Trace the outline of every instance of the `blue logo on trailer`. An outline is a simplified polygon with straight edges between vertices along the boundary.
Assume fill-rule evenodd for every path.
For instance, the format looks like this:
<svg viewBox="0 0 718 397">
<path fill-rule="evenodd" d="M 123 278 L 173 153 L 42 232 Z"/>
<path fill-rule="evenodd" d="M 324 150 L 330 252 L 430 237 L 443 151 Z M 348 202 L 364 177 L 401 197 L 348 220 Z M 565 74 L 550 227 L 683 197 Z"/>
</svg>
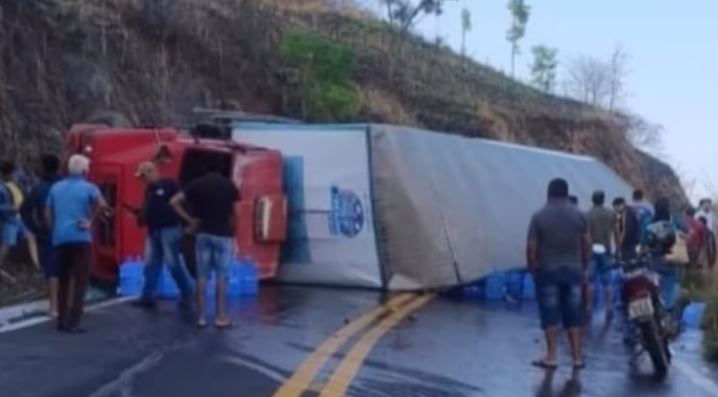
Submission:
<svg viewBox="0 0 718 397">
<path fill-rule="evenodd" d="M 336 185 L 331 187 L 331 210 L 329 218 L 329 227 L 331 235 L 352 238 L 358 235 L 364 226 L 365 216 L 364 208 L 361 200 L 358 195 L 351 191 L 339 189 Z"/>
</svg>

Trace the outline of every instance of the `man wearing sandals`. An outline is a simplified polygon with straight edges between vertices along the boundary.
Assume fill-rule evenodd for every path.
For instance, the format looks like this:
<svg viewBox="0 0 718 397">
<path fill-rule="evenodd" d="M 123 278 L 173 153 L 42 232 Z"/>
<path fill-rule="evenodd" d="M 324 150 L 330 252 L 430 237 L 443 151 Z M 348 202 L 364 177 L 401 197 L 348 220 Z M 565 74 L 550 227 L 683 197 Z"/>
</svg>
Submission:
<svg viewBox="0 0 718 397">
<path fill-rule="evenodd" d="M 557 349 L 559 328 L 562 324 L 568 330 L 574 368 L 579 369 L 584 367 L 582 348 L 582 285 L 587 279 L 587 271 L 589 262 L 590 244 L 587 221 L 579 209 L 570 203 L 568 196 L 568 183 L 562 179 L 554 179 L 548 185 L 548 204 L 531 218 L 527 240 L 527 261 L 529 269 L 536 279 L 537 291 L 542 327 L 546 336 L 547 353 L 545 357 L 532 364 L 547 369 L 557 368 Z"/>
<path fill-rule="evenodd" d="M 235 216 L 234 205 L 239 199 L 239 192 L 233 183 L 219 173 L 219 164 L 214 164 L 208 174 L 194 181 L 185 187 L 183 191 L 173 197 L 171 204 L 175 211 L 189 226 L 193 232 L 197 232 L 196 243 L 197 269 L 197 307 L 198 315 L 197 324 L 201 327 L 206 326 L 205 307 L 206 284 L 211 272 L 215 272 L 216 280 L 217 315 L 214 323 L 217 328 L 227 328 L 230 324 L 226 306 L 226 291 L 229 267 L 233 259 L 235 243 L 234 235 L 235 227 Z M 191 210 L 192 216 L 184 209 L 184 204 L 188 204 Z"/>
</svg>

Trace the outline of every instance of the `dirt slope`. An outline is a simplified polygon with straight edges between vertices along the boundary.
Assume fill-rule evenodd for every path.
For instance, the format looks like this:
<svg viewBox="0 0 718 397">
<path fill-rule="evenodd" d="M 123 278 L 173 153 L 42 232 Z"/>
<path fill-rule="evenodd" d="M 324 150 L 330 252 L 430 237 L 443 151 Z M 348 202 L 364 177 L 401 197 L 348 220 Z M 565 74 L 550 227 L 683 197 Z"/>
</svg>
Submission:
<svg viewBox="0 0 718 397">
<path fill-rule="evenodd" d="M 360 95 L 362 107 L 352 121 L 376 121 L 407 124 L 472 136 L 479 136 L 593 155 L 609 164 L 631 182 L 655 194 L 664 193 L 681 200 L 686 198 L 671 167 L 634 149 L 627 141 L 622 123 L 610 115 L 572 101 L 549 96 L 515 82 L 489 68 L 465 61 L 451 52 L 414 38 L 402 38 L 389 31 L 384 25 L 346 7 L 332 8 L 317 0 L 304 7 L 296 1 L 255 0 L 0 0 L 0 138 L 3 142 L 0 153 L 26 161 L 42 150 L 61 148 L 61 133 L 67 126 L 106 109 L 118 110 L 136 124 L 182 124 L 193 107 L 241 108 L 246 111 L 297 117 L 298 111 L 286 100 L 296 91 L 287 81 L 287 65 L 279 58 L 279 45 L 284 31 L 309 32 L 350 47 L 356 56 L 351 78 Z"/>
</svg>

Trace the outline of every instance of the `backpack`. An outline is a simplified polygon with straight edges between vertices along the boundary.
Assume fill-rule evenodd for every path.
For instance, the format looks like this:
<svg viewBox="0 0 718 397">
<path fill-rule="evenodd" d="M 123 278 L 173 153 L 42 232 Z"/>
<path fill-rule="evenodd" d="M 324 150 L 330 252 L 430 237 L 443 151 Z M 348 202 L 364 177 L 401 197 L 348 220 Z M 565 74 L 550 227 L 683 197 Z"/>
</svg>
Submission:
<svg viewBox="0 0 718 397">
<path fill-rule="evenodd" d="M 657 221 L 649 224 L 646 229 L 646 245 L 649 249 L 651 253 L 658 255 L 665 255 L 670 253 L 677 240 L 677 234 L 675 224 L 671 221 Z"/>
</svg>

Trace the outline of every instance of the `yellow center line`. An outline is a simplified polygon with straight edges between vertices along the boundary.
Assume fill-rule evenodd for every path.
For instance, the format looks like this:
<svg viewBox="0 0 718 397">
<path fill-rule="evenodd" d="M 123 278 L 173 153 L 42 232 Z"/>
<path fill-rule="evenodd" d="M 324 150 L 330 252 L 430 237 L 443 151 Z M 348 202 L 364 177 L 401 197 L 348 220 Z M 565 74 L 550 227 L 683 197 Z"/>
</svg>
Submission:
<svg viewBox="0 0 718 397">
<path fill-rule="evenodd" d="M 377 325 L 365 334 L 354 346 L 345 357 L 328 382 L 319 397 L 343 397 L 345 394 L 366 358 L 378 341 L 390 330 L 411 313 L 419 309 L 433 299 L 435 295 L 427 295 L 413 301 L 383 320 Z"/>
<path fill-rule="evenodd" d="M 409 294 L 402 294 L 393 298 L 383 305 L 375 308 L 348 324 L 334 334 L 324 342 L 296 369 L 294 373 L 275 393 L 272 397 L 299 397 L 308 387 L 318 372 L 324 365 L 330 357 L 334 355 L 337 350 L 356 334 L 368 326 L 388 310 L 396 310 L 396 307 L 405 303 L 416 296 Z"/>
</svg>

